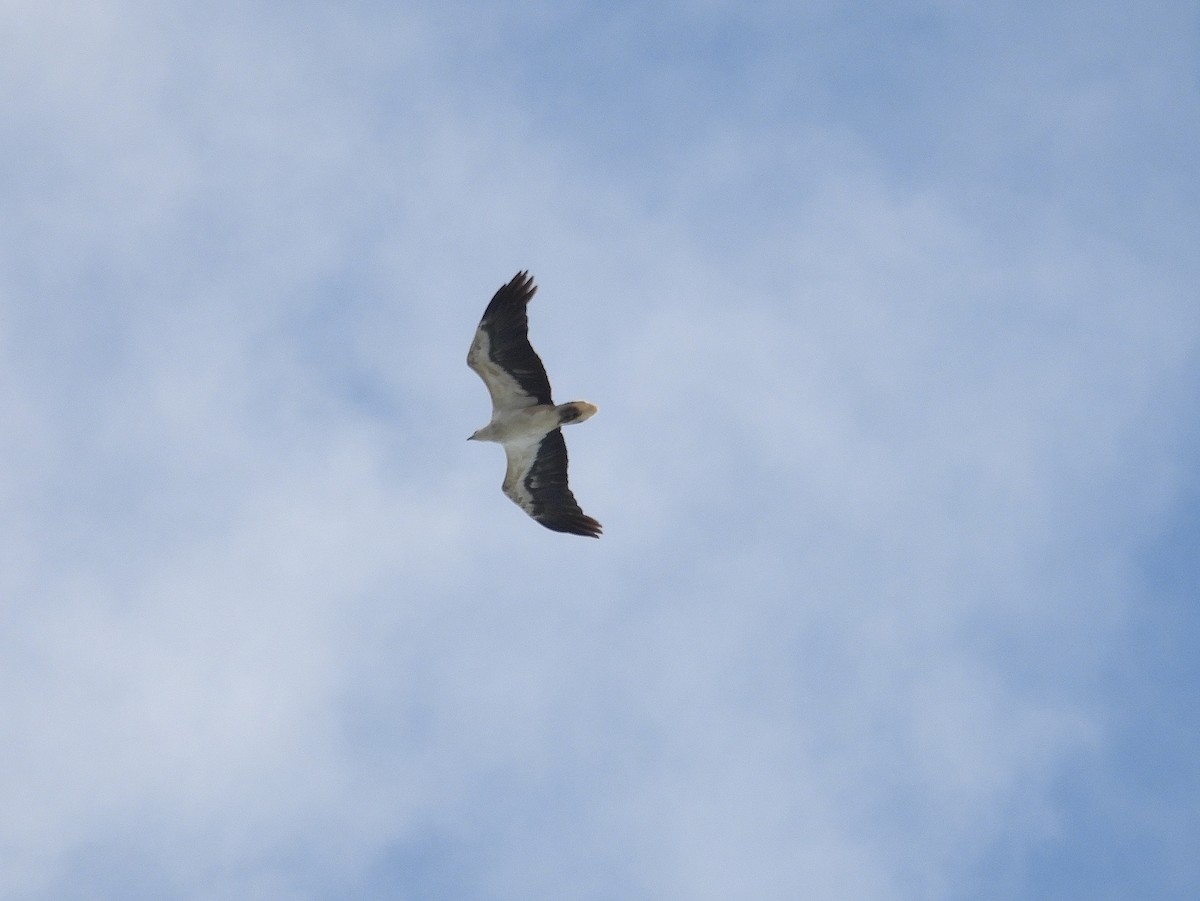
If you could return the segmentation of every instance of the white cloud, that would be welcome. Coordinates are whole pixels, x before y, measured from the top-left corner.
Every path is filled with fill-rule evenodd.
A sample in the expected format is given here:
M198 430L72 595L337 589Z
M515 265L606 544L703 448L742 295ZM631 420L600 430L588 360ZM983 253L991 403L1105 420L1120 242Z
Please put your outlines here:
M1050 199L1013 214L1004 186L961 194L920 167L893 156L847 117L810 130L772 110L680 109L668 169L660 145L617 159L523 90L529 71L457 55L451 26L429 13L216 11L209 20L112 3L81 18L13 6L4 16L22 46L3 63L27 90L6 101L17 134L0 259L4 630L0 714L12 737L0 745L0 887L11 896L248 897L418 896L431 884L456 897L949 897L969 891L979 860L1016 833L1035 848L1062 827L1055 780L1106 743L1106 700L1092 686L1136 599L1129 561L1177 490L1178 456L1160 398L1197 346L1187 269ZM490 291L526 265L540 278L533 334L560 393L599 401L603 415L570 436L578 496L607 526L603 542L572 542L536 529L499 492L502 458L461 440L487 416L486 395L463 363L466 339ZM500 38L478 38L473 53L508 47ZM784 57L738 71L750 82Z

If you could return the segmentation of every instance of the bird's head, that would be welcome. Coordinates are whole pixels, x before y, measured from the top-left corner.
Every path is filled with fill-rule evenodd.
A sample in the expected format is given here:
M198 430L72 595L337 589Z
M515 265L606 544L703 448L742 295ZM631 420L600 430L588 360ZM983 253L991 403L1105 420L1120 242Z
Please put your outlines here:
M496 440L496 435L492 429L493 423L476 430L467 440L488 441L492 441Z

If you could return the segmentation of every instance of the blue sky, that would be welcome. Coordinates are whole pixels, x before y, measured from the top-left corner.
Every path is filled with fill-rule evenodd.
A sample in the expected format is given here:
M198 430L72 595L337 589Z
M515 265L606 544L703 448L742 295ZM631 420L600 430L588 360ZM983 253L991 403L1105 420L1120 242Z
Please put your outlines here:
M1200 889L1200 709L1200 477L1200 301L1200 17L1190 3L772 3L162 4L5 3L0 19L0 605L0 896L18 899L774 899L1193 898ZM492 291L525 267L539 280L531 327L560 400L591 399L602 412L568 436L576 495L607 531L598 543L541 530L500 494L502 454L462 440L488 419L487 393L463 362L472 331Z

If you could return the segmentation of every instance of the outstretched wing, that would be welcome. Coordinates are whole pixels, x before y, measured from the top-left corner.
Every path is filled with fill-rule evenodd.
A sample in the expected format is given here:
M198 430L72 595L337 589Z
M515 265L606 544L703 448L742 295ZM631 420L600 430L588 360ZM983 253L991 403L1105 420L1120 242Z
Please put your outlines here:
M568 485L567 478L568 456L561 429L555 429L536 442L525 444L505 444L508 465L503 487L504 493L543 526L552 530L591 537L600 537L602 528L599 522L583 513Z
M498 290L487 307L478 327L467 357L467 364L481 376L491 395L494 411L519 409L537 404L552 404L550 384L543 364L528 340L528 323L526 307L537 289L527 272L520 272L508 283Z

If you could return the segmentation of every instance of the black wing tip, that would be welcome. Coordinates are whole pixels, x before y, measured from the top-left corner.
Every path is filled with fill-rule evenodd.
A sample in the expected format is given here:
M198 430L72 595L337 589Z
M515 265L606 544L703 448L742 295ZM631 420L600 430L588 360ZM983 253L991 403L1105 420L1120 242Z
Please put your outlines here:
M527 305L537 291L537 286L527 270L521 270L510 281L503 285L497 292L497 297L504 296L506 300L516 300Z
M537 291L537 287L532 276L529 275L528 270L523 270L514 276L504 288L512 292L518 301L526 305L530 302Z
M581 513L556 512L536 516L535 519L543 526L554 531L594 538L600 538L602 533L602 526L598 521L591 517Z
M525 308L538 290L527 270L523 270L496 291L486 308L480 322L481 326L490 330L497 328L504 329L517 328L523 332L527 328Z

